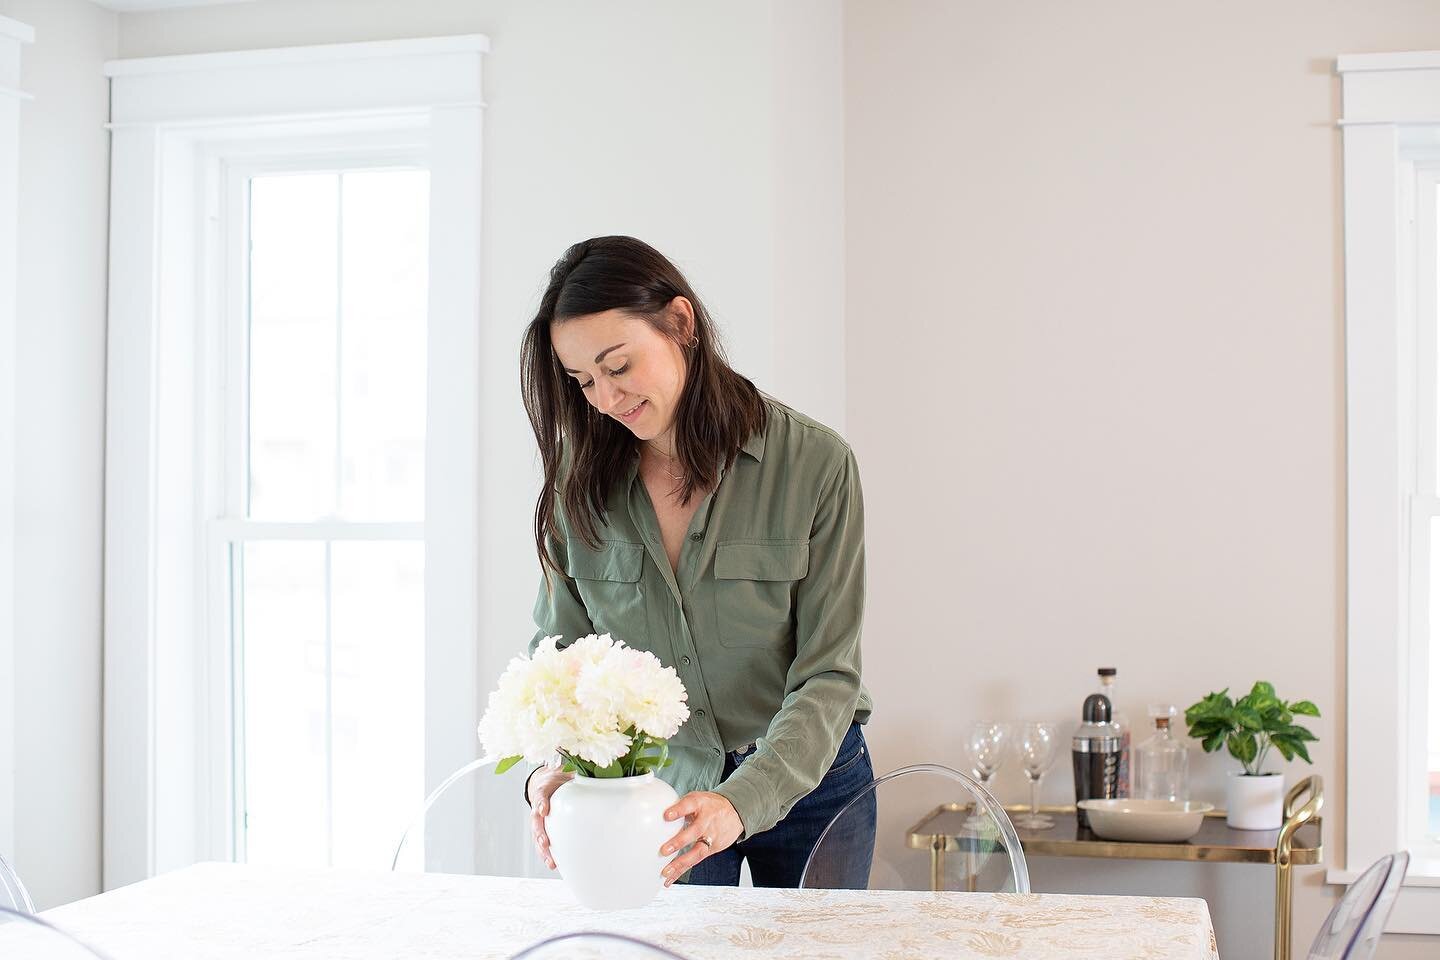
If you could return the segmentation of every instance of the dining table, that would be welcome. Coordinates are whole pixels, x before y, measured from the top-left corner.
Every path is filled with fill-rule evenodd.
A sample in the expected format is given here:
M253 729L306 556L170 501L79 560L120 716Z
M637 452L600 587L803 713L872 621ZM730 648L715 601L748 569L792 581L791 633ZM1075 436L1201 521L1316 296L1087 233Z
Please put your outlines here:
M1206 901L1188 898L1011 893L733 888L675 885L661 890L647 906L623 911L593 911L579 905L561 880L202 862L45 911L42 918L106 953L113 960L313 960L503 959L548 936L583 930L618 932L647 939L691 960L746 958L753 960L911 960L1015 957L1030 960L1219 960ZM0 957L5 957L3 928L0 924Z

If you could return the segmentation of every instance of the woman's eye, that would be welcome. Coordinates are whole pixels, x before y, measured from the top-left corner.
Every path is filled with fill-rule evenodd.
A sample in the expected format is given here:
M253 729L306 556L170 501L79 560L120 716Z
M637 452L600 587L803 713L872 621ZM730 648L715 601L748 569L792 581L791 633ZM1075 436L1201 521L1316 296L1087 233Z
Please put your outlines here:
M594 381L592 379L591 381L578 384L582 390L588 389L594 385Z
M631 365L628 362L621 367L609 372L611 376L618 376L622 375L628 371Z

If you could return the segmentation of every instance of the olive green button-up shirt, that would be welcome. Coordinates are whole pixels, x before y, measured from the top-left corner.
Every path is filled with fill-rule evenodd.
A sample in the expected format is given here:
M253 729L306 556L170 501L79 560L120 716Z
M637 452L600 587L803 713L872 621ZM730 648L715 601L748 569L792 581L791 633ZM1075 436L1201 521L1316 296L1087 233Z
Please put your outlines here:
M693 790L716 791L731 800L749 837L769 829L821 781L852 721L867 721L872 703L861 681L860 635L864 596L863 506L858 470L852 450L837 433L767 397L767 427L750 439L696 511L673 572L663 547L656 513L635 464L610 497L597 551L572 536L564 516L558 518L562 538L551 538L550 549L569 579L552 577L553 590L542 581L535 609L536 631L531 653L544 636L561 635L563 644L590 633L608 633L632 647L649 651L676 670L687 691L690 718L668 744L675 763L660 773L682 795ZM725 754L753 742L756 750L722 783Z

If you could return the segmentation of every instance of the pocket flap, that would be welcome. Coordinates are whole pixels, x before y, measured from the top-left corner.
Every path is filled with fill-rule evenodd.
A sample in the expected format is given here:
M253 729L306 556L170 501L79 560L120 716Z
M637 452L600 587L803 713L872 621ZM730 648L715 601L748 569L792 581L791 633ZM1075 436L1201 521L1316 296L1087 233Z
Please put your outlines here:
M715 575L717 579L741 579L763 581L785 581L802 579L808 574L809 543L804 541L762 541L725 543L718 544L715 562Z
M620 582L638 582L641 576L643 561L644 545L617 541L602 542L598 550L592 550L581 540L567 539L567 574L572 578Z

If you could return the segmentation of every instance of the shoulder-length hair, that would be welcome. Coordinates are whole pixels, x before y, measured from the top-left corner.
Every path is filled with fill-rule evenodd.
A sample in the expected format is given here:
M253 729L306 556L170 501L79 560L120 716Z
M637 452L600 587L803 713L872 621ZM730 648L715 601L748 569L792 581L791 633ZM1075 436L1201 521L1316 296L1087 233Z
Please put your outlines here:
M686 373L675 417L676 454L686 477L681 486L682 503L715 485L721 468L730 466L745 442L765 426L765 402L752 382L733 370L726 359L709 314L679 269L655 249L632 237L608 236L575 243L553 267L538 309L524 333L521 354L521 391L543 464L544 480L534 513L534 538L542 566L560 571L546 546L547 537L558 536L557 498L572 529L592 550L599 547L597 526L605 520L607 499L626 473L637 448L637 438L613 418L600 414L585 398L552 350L551 327L570 319L619 309L635 315L680 346L686 362ZM677 296L688 299L694 314L693 337L675 328L665 310Z

